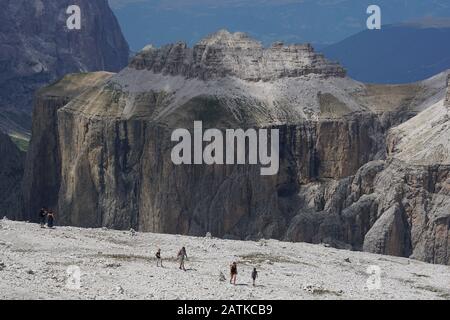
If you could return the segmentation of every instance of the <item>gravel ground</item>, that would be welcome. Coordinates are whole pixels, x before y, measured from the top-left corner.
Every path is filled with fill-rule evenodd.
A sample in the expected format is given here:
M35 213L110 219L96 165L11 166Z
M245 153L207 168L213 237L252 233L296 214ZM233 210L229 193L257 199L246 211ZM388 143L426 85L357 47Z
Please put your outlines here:
M263 240L258 242L250 242L145 233L136 233L103 229L83 229L68 227L59 227L55 229L42 229L36 224L0 220L0 299L195 299L391 299L450 299L450 266L433 265L409 259L333 249L320 245ZM178 269L176 254L183 245L187 248L186 272ZM229 284L229 263L238 261L238 281L236 286ZM162 249L164 268L156 267L155 253L158 248ZM252 285L250 275L253 267L257 267L259 274L256 288ZM369 270L380 271L379 282L377 276L368 274ZM80 271L80 288L76 279L76 270Z

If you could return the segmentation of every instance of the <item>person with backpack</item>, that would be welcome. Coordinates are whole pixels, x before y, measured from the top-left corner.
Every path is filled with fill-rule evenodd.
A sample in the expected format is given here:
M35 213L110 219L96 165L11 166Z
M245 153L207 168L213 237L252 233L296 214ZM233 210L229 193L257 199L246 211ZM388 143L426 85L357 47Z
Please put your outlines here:
M161 255L161 249L158 249L157 254L156 252L157 266L158 268L160 263L161 267L163 267Z
M253 282L253 286L256 286L256 280L258 276L258 273L256 268L254 268L251 275Z
M186 271L184 263L187 258L186 248L185 247L181 247L183 248L179 251L177 256L180 260L180 265L179 269L182 270Z
M40 227L43 228L45 227L45 225L47 214L47 208L44 207L43 206L39 212L39 215Z
M236 285L236 281L238 272L237 269L237 264L238 263L234 262L230 265L230 285L232 282L235 286Z
M52 210L49 210L47 214L47 224L48 228L52 229L54 228L54 224L55 214Z

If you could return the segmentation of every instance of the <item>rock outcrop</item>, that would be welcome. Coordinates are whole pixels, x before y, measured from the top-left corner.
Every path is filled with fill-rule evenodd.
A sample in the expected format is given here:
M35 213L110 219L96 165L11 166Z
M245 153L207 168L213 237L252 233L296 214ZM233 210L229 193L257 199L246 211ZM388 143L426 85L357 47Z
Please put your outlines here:
M20 214L21 210L21 181L23 174L25 153L21 152L8 135L5 134L0 131L0 207L1 217L5 216L9 218L15 217Z
M117 72L128 63L129 49L115 17L110 9L106 0L91 1L87 0L20 0L14 1L0 0L0 19L2 26L0 33L0 128L9 133L14 132L25 134L30 132L32 102L34 91L60 78L68 73L97 71L101 70ZM69 16L66 11L70 5L79 5L81 10L81 30L69 30L65 24Z
M450 264L450 252L449 248L450 232L450 165L418 166L403 162L394 158L386 163L386 168L379 173L371 186L372 190L364 196L373 197L377 206L376 221L365 237L363 247L365 251L384 254L411 257L428 262L443 264Z
M138 70L142 69L173 76L179 75L189 78L196 78L207 80L223 77L227 75L250 81L266 81L278 79L284 77L297 77L309 74L320 74L326 76L344 77L346 73L344 69L336 63L330 63L321 55L315 53L311 45L294 45L286 46L282 43L275 43L269 48L263 48L261 43L250 38L244 33L239 32L232 34L225 30L221 30L201 41L191 49L184 43L168 45L162 48L154 48L149 46L134 58L131 67Z
M23 178L24 183L22 188L22 192L24 200L24 206L17 218L24 220L35 220L39 209L44 206L56 208L58 203L58 195L60 182L61 166L61 147L58 132L58 126L57 111L65 105L72 99L88 88L94 87L106 79L108 79L112 74L104 72L84 74L72 74L57 82L47 88L40 89L36 95L34 110L33 126L32 130L33 134L27 154L27 158Z
M386 135L392 126L407 120L445 98L445 81L447 73L417 84L390 86L366 85L346 78L342 68L324 60L308 46L283 46L279 43L266 50L244 35L222 31L202 41L192 49L180 44L157 49L148 46L118 75L90 80L91 75L68 76L60 84L61 88L49 87L48 91L66 92L72 83L86 84L81 93L58 103L58 110L49 122L53 123L59 155L49 168L27 175L24 185L32 199L44 200L48 191L57 196L47 201L58 210L59 223L85 227L105 227L203 236L207 231L218 237L245 239L270 238L317 243L325 242L337 247L412 257L430 262L448 263L444 212L447 199L447 167L443 164L415 166L394 155L386 142ZM171 160L171 133L176 127L192 130L193 120L202 120L204 128L278 128L280 132L280 172L274 176L261 176L258 165L174 165ZM43 91L38 99L41 103L38 113L54 112L50 96ZM59 178L45 188L40 177L43 170ZM28 163L39 157L37 152L31 154ZM427 250L433 243L434 251ZM45 162L45 153L40 159Z
M369 189L363 192L364 196L369 196L375 199L377 207L376 216L377 220L364 239L363 249L371 252L413 257L424 261L445 264L450 264L450 129L450 109L448 103L449 84L447 81L447 96L415 117L391 130L387 138L388 161L385 162L385 168L379 172L371 183Z

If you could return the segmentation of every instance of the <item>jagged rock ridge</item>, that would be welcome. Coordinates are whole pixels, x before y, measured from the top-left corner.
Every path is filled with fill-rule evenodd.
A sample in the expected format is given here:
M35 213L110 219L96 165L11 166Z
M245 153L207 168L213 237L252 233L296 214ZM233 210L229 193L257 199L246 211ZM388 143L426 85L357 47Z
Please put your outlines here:
M147 47L135 57L131 63L131 67L139 70L144 69L173 76L180 75L190 78L198 78L204 80L209 80L216 77L233 76L244 80L255 81L268 81L283 77L297 77L308 74L320 74L326 76L334 76L345 77L345 71L342 67L335 63L328 62L322 55L315 53L311 45L294 45L286 46L281 43L275 43L269 48L263 48L261 43L250 38L246 34L238 32L233 34L225 30L221 30L199 42L194 48L188 48L185 43L178 43L159 48Z

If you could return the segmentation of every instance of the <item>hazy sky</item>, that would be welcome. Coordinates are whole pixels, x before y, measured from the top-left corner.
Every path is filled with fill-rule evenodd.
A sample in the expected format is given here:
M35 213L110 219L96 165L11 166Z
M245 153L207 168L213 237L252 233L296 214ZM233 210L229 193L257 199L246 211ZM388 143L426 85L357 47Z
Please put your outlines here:
M233 31L241 31L246 32L267 44L279 40L289 42L311 42L319 46L334 43L360 31L364 30L367 17L366 10L370 4L377 4L382 8L382 24L402 22L427 17L450 17L450 0L290 0L109 0L122 26L123 31L133 50L138 50L150 43L158 45L179 41L186 41L190 46L206 35L223 28Z

